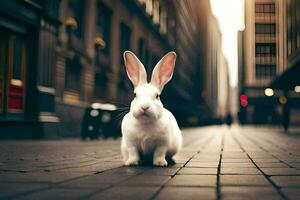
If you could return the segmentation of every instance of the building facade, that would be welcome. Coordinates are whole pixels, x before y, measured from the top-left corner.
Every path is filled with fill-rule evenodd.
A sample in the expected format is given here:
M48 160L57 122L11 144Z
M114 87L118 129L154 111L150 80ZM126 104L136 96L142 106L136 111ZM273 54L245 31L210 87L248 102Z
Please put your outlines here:
M178 55L173 79L165 88L161 98L165 106L173 112L180 125L192 125L205 124L225 113L226 105L223 101L225 88L218 91L218 87L228 82L226 62L220 52L221 36L216 20L212 16L209 5L209 0L202 1L160 0L102 0L18 1L1 1L0 12L4 16L0 21L1 46L0 97L1 132L12 132L43 137L80 136L81 123L86 107L95 102L104 103L111 103L118 106L130 103L133 97L133 88L126 74L122 55L125 50L131 50L138 56L145 66L149 77L155 65L163 55L169 51L174 50ZM219 83L219 76L223 77Z
M55 48L57 36L57 31L60 24L58 17L59 0L39 1L40 0L21 1L7 1L5 0L0 2L0 11L1 15L0 22L0 137L5 136L22 138L34 133L37 138L39 134L50 129L55 130L57 126L58 119L55 113L55 78L54 74Z
M290 0L286 1L280 0L279 3L280 7L281 19L283 21L284 27L282 35L283 50L285 54L283 61L283 66L280 75L278 76L271 82L270 87L278 90L283 93L279 100L282 105L282 119L281 121L286 131L291 123L292 126L300 124L300 86L300 80L299 76L300 72L300 31L299 27L300 19L300 1Z
M297 44L293 41L289 41L288 25L290 12L288 7L289 1L273 0L245 0L245 30L240 41L243 45L241 50L243 55L243 61L239 64L242 69L241 73L244 77L244 81L241 83L240 92L240 113L242 117L241 121L246 123L263 124L280 124L281 121L283 105L281 100L284 98L284 91L280 90L276 87L270 86L271 82L282 74L289 66L289 60L291 49Z
M199 11L201 13L203 13L200 20L199 26L204 37L200 37L201 54L204 59L201 59L202 73L202 96L204 100L204 104L207 104L207 107L203 107L202 113L206 113L211 116L208 117L216 120L213 120L218 123L229 113L231 113L230 102L231 93L229 85L228 66L227 62L222 52L222 34L219 28L218 23L216 17L212 14L209 1L200 1L201 5Z

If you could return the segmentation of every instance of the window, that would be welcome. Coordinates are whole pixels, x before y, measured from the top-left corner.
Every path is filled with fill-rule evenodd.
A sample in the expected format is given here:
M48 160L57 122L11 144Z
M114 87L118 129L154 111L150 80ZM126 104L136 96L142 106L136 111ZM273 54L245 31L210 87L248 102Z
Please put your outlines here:
M123 53L123 52L130 49L131 35L131 31L130 27L123 23L121 23L120 26L120 66L124 66ZM127 76L125 70L124 70L125 69L124 67L121 71L120 77L121 76L119 83L119 88L122 90L129 90L130 86L130 84L126 77Z
M163 34L167 34L167 14L166 10L162 7L161 6L160 15L160 32Z
M142 38L141 37L138 41L138 56L141 61L145 66L146 67L148 59L147 56L148 56L147 54L147 50L144 39Z
M9 31L4 29L0 29L0 113L17 113L22 114L24 113L25 101L26 77L25 75L27 59L27 41L26 36L15 33Z
M66 63L65 88L74 91L80 91L81 81L81 76L80 78L82 66L81 65L79 62L79 60L78 56L76 56L72 59L68 59L67 58Z
M97 98L105 98L107 97L106 93L107 95L107 85L108 81L107 77L105 73L97 72L96 74L95 72L95 76L94 78L95 82L94 93Z
M274 2L273 4L268 4L256 3L255 6L255 12L258 13L275 13L275 6Z
M16 56L13 63L12 78L14 79L21 80L21 69L22 71L21 65L22 57L20 56ZM14 55L21 55L22 53L22 39L20 37L16 37L14 41Z
M75 35L80 38L82 37L83 29L83 16L84 2L86 1L82 0L72 0L68 1L68 4L72 17L76 20L77 24L77 29L75 31Z
M288 55L291 55L295 53L300 47L300 25L299 27L300 21L300 11L299 13L300 8L300 4L298 0L288 0L287 3L287 18L288 40Z
M3 113L4 109L4 105L5 91L5 81L6 73L5 73L7 65L8 53L8 34L6 33L0 29L0 113Z
M275 76L276 76L276 65L272 64L256 64L256 77L259 78L271 78Z
M158 0L154 0L153 5L153 17L152 19L154 24L157 25L159 24L160 20L160 4Z
M276 24L262 24L256 23L255 26L255 33L258 34L275 34L276 32Z
M276 43L256 43L256 47L255 50L256 56L276 56Z
M120 40L120 44L121 58L121 62L123 65L123 52L125 52L125 51L130 49L131 32L131 31L130 27L123 23L121 23L120 28L121 33Z
M151 16L153 15L153 8L154 0L146 0L146 13Z
M110 44L111 26L111 22L112 12L108 7L101 3L99 3L98 6L98 10L97 27L97 31L98 33L102 38L105 41L106 45L104 49L103 48L103 53L107 55L109 52Z

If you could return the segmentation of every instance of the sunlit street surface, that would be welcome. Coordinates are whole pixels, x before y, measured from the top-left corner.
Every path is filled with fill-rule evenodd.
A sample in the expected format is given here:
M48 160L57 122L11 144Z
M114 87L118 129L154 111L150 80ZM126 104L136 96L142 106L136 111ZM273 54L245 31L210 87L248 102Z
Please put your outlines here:
M213 126L201 128L191 128L183 130L184 140L184 148L177 157L177 164L163 168L149 166L129 167L124 167L121 158L119 147L120 140L96 141L65 140L55 141L2 141L0 147L0 192L0 199L135 199L261 199L299 199L300 191L300 139L299 134L284 134L279 129L271 128L239 127Z

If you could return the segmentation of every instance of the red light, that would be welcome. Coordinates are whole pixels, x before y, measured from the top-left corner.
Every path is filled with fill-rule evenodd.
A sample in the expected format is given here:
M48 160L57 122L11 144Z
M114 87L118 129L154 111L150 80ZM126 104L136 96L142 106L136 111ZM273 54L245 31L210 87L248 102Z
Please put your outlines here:
M248 105L248 101L242 100L241 103L242 107L247 107Z
M240 102L242 107L247 107L248 105L248 99L247 95L243 94L241 95L240 96Z
M241 95L240 96L240 100L243 101L247 101L248 98L247 95L243 94Z

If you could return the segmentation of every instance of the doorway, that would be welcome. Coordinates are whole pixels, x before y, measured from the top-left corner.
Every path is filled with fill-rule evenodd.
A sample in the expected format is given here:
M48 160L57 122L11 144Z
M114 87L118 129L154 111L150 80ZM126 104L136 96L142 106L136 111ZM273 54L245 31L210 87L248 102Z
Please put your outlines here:
M24 118L25 106L26 73L27 51L26 47L27 43L26 36L24 35L15 33L8 30L0 27L0 118Z

